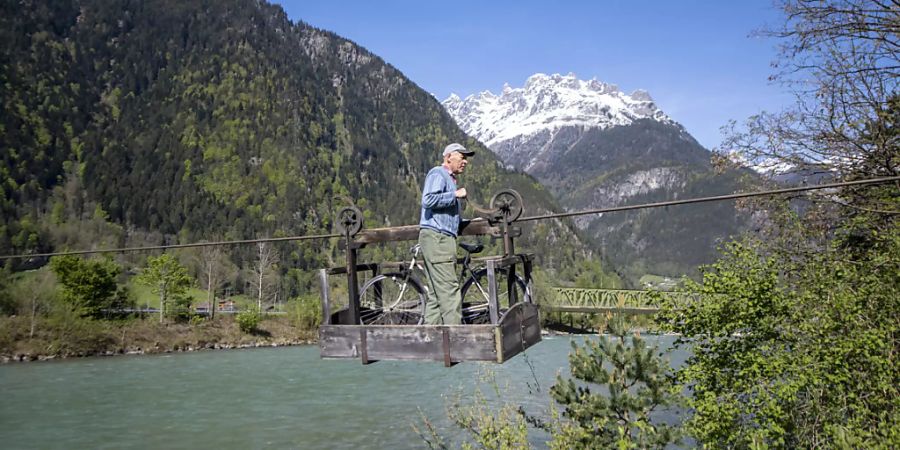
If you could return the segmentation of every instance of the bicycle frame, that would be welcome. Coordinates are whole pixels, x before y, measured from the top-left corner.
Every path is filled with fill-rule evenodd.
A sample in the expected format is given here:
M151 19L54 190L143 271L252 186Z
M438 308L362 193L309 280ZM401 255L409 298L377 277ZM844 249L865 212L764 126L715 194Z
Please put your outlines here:
M413 256L408 265L402 266L401 271L408 276L416 276L415 272L418 271L421 276L416 278L423 279L427 279L427 272L418 258L419 253L421 250L421 246L418 243L409 249ZM487 292L480 284L475 276L475 270L470 266L471 258L471 253L467 252L462 262L463 269L461 270L458 281L461 288L469 279L473 280L473 284L475 284L483 295L488 296ZM427 283L421 285L427 289L429 288ZM468 271L468 278L466 275Z
M463 260L463 269L460 274L459 285L460 287L464 286L465 282L471 279L473 285L477 287L479 291L486 299L489 298L489 294L481 285L476 276L474 271L469 264L471 261L471 254L466 251L466 255ZM467 278L463 275L468 271L469 276Z
M372 287L373 303L367 310L375 312L369 318L380 317L378 311L391 313L396 310L409 310L409 305L405 303L402 307L399 302L408 302L411 291L415 291L424 312L425 305L430 289L428 285L428 275L423 262L419 258L421 247L416 245L410 248L412 256L409 262L401 262L395 273L387 273L380 275L365 283L360 294L363 298ZM461 312L464 323L482 323L483 317L491 308L490 288L482 283L487 281L484 267L472 266L472 251L465 246L460 246L466 253L461 262L462 267L458 279L462 306ZM385 276L389 277L397 289L386 298L382 296L380 281ZM516 282L525 299L529 298L528 287L520 279ZM498 291L498 301L506 296ZM498 302L498 314L501 306ZM501 268L500 274L505 273Z

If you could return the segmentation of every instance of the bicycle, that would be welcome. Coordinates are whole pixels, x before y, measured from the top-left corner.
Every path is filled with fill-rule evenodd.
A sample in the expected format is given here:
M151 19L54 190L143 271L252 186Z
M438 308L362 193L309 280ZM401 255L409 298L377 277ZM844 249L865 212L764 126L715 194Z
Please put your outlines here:
M360 322L365 325L421 325L424 321L426 292L428 288L420 280L427 278L423 264L418 259L420 248L418 244L409 249L413 256L408 264L403 264L397 272L380 274L368 280L360 290ZM483 244L460 243L457 245L465 251L460 276L462 304L462 324L490 324L489 292L486 267L470 267L471 255L481 252L484 248ZM495 277L500 317L509 308L508 273L507 268L495 269ZM516 275L516 290L521 301L532 302L532 293L528 286L520 276Z

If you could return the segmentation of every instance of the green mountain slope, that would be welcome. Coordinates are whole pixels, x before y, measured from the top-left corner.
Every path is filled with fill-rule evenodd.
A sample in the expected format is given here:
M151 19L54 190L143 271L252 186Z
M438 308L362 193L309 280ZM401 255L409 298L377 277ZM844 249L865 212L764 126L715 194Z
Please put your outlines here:
M66 222L98 218L119 225L118 243L182 242L330 232L335 211L350 197L365 210L367 227L410 224L418 221L419 188L428 169L439 162L439 148L457 140L479 151L461 181L478 204L485 204L500 188L517 188L526 200L527 214L558 210L549 193L530 176L505 170L492 152L465 137L436 100L374 54L346 39L302 23L291 23L280 7L257 1L46 1L0 3L0 87L2 136L0 254L55 250L64 244L53 228ZM537 252L560 268L584 253L569 224L530 226L520 246ZM286 267L316 267L329 258L327 244L313 244L282 254Z
M571 210L593 209L726 194L735 192L755 176L749 170L718 173L710 166L710 154L681 128L643 118L630 125L586 132L574 147L533 173L556 194L560 204ZM715 202L655 209L612 213L601 216L583 216L576 219L578 226L584 229L598 250L634 284L646 273L670 276L696 275L698 265L711 263L716 258L716 244L745 230L750 222L749 217L734 208L734 202Z

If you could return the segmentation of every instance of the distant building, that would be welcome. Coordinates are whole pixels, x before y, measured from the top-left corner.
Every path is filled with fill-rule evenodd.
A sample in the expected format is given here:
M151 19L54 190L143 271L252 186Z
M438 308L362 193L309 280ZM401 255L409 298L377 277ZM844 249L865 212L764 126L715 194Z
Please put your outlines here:
M224 312L233 312L237 310L236 305L234 301L229 299L229 300L218 300L217 310Z
M216 306L216 311L221 312L233 312L237 310L235 302L231 300L218 300ZM209 302L204 302L196 305L195 304L194 311L199 314L207 314L211 312Z

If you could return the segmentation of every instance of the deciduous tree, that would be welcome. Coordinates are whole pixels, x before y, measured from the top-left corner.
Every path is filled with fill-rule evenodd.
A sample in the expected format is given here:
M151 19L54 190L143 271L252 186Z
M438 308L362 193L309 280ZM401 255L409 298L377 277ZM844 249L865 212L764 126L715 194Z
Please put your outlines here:
M896 355L900 354L900 265L900 225L900 183L822 191L797 204L776 197L751 204L764 218L760 233L726 246L722 260L705 269L702 284L687 283L686 289L703 293L698 301L667 305L660 317L670 330L681 334L693 353L679 376L691 392L692 415L687 428L705 447L758 448L769 446L788 448L894 448L900 445L900 368ZM783 27L762 32L782 42L775 78L795 94L796 104L782 112L751 117L743 128L733 127L721 150L735 151L756 162L793 167L794 173L848 180L900 174L898 134L900 63L900 6L896 1L858 0L784 0L779 4L787 17Z
M793 168L799 174L831 176L841 180L900 175L900 143L897 126L900 109L900 7L895 1L851 0L782 0L780 6L786 17L783 27L762 30L761 35L777 38L780 43L780 53L775 65L777 71L772 78L793 93L796 99L794 105L776 113L764 113L749 118L743 126L732 123L726 130L726 139L718 150L727 153L737 153L758 164ZM884 194L885 187L864 186L842 190L839 196L826 191L808 195L810 199L821 204L810 210L807 220L819 219L827 229L835 221L866 215L873 219L872 213L883 213L876 218L883 222L888 216L900 214L897 195L900 184L895 183L891 191Z
M186 292L192 281L185 268L172 254L164 253L158 257L147 257L147 266L137 277L137 282L151 287L152 292L159 295L160 303L160 322L162 322L166 313L166 307L170 300L178 301L186 298Z
M228 259L227 255L223 250L221 246L211 245L203 247L196 251L191 253L193 259L199 266L197 269L201 283L206 286L207 292L207 302L209 306L210 315L214 318L217 308L216 295L216 291L222 287L233 272L237 270L234 266Z
M687 289L702 294L693 301L667 304L660 317L670 330L680 334L693 353L680 373L681 380L690 390L693 415L687 424L689 432L710 448L758 448L769 446L784 448L892 448L900 444L900 368L898 364L900 308L900 233L896 232L880 241L877 248L851 259L842 258L841 242L832 242L828 248L801 259L791 253L768 251L762 242L752 239L728 245L722 260L706 268L702 283L688 282Z
M258 305L257 312L262 314L262 304L272 284L278 259L279 259L278 251L273 247L271 243L263 242L259 242L257 246L256 260L253 266L252 270L254 285L254 289L256 293Z
M117 287L116 278L122 269L111 260L107 259L86 259L73 255L52 257L50 266L63 288L62 293L63 299L73 307L81 316L99 318L107 311L115 307L116 291Z

